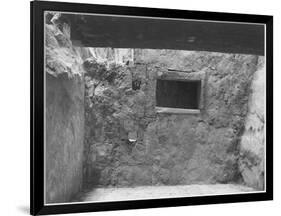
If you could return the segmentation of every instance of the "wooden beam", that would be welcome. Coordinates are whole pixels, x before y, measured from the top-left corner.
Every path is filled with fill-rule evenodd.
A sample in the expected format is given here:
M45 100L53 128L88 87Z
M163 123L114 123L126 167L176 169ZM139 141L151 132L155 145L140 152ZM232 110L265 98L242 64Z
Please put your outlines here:
M260 55L264 55L264 26L260 24L249 24L217 22L172 20L160 19L118 17L110 16L80 15L68 15L71 25L71 39L75 45L79 46L94 47L132 48L170 49L208 51L216 52L249 54Z

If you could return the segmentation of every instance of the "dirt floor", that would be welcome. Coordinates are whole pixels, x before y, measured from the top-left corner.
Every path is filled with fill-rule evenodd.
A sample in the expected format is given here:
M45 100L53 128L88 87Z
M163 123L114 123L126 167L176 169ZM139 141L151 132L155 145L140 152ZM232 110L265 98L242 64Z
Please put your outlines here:
M227 194L248 192L255 191L252 188L240 185L228 184L216 184L214 185L191 185L169 186L145 186L130 188L97 188L91 191L86 192L80 195L79 201L94 201L98 202L109 201L118 201L131 200L150 199L163 198L184 197L206 195Z

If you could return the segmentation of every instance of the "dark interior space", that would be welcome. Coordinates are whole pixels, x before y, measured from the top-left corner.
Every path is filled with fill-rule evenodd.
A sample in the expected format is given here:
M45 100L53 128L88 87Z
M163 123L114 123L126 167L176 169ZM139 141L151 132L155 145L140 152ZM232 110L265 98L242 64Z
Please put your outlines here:
M156 103L158 107L180 108L183 109L198 109L199 107L200 95L201 80L195 81L182 81L168 80L164 80L158 79L157 81L156 94Z

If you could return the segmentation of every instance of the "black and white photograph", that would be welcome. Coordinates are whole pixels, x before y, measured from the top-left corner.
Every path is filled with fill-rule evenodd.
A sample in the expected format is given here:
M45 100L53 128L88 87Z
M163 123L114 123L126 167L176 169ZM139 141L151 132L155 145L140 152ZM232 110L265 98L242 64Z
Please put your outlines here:
M44 56L45 108L44 178L45 204L49 205L69 203L86 203L207 196L264 192L266 188L266 162L265 157L266 135L266 95L265 24L250 23L129 16L101 14L77 13L54 11L44 11Z
M156 216L254 216L279 215L281 199L280 141L281 103L278 99L281 91L281 49L281 16L277 1L273 0L262 1L242 0L229 1L221 0L198 0L194 1L170 0L15 0L3 1L1 14L1 85L1 118L1 216L39 215Z

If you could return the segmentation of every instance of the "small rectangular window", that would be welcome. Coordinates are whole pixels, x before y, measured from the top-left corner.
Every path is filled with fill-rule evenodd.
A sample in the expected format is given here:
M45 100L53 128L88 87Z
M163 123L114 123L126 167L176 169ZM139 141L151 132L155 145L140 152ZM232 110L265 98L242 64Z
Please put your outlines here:
M158 79L157 81L156 92L156 106L159 107L172 108L183 109L187 109L198 110L200 106L201 83L201 80L183 80L179 81L177 80L166 80Z

